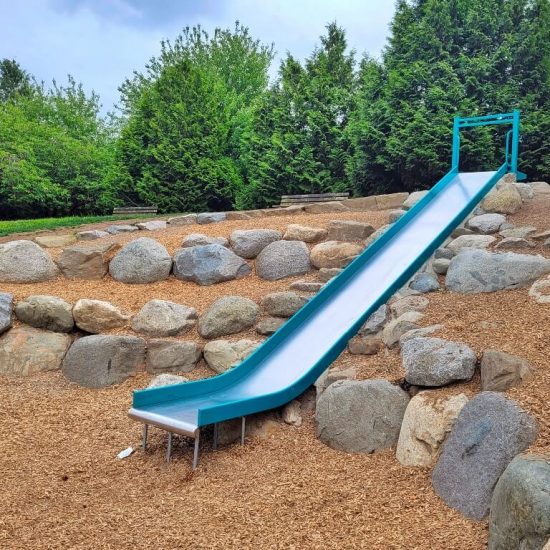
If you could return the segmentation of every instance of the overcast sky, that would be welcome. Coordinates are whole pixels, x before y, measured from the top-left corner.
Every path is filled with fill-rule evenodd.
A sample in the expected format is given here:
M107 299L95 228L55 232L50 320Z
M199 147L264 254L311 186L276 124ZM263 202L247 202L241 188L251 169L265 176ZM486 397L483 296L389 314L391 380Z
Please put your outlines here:
M310 53L327 23L335 20L347 30L349 44L360 54L365 52L378 57L388 35L388 26L394 10L394 0L0 0L0 58L6 57L15 59L29 72L48 83L54 78L59 82L65 82L68 72L84 84L87 90L93 89L100 94L105 110L111 109L119 97L117 86L135 70L141 70L148 59L158 53L160 40L164 38L174 38L183 27L200 23L207 31L218 27L232 27L236 19L250 28L252 36L268 43L273 42L279 57L287 51L302 59ZM276 74L277 60L272 72Z

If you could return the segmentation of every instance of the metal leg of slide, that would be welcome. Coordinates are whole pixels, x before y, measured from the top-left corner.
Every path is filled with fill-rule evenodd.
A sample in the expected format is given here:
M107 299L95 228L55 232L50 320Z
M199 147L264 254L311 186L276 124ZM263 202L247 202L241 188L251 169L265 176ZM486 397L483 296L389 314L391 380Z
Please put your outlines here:
M241 418L241 445L244 445L245 443L245 437L246 421L246 417L244 416L242 417Z
M213 450L215 450L217 449L218 441L218 424L216 423L214 423L213 430Z
M169 462L170 462L172 447L172 432L168 432L168 441L166 455L166 461Z
M195 438L194 448L193 465L193 470L195 470L196 469L198 465L199 455L200 432L200 430L199 430Z
M143 436L142 447L143 451L145 451L147 447L148 429L148 424L144 424L143 429Z

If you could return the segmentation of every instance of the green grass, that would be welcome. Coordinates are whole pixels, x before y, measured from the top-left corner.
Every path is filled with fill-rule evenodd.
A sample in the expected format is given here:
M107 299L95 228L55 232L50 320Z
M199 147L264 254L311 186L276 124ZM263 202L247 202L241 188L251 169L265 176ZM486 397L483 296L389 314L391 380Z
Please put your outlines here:
M31 219L27 220L14 220L0 221L0 236L6 236L15 233L20 233L61 228L68 228L86 224L100 223L102 222L133 219L150 218L156 217L153 215L137 215L117 215L95 216L76 216L56 218Z

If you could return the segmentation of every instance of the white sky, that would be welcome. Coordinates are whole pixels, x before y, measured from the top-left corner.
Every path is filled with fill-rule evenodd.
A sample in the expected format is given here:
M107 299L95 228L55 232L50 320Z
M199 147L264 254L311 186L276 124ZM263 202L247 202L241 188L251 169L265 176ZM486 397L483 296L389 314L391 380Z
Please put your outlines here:
M141 70L150 57L158 53L160 40L174 38L183 27L199 23L208 31L217 27L232 27L236 19L249 28L252 36L266 43L274 42L278 55L272 68L272 75L276 74L280 58L287 50L300 59L310 54L327 24L333 20L346 29L349 45L358 52L378 56L386 41L389 23L394 11L394 0L124 0L0 0L0 58L6 57L15 59L39 80L49 83L54 78L63 84L69 72L89 90L94 89L100 96L105 110L110 110L119 98L117 87L134 70Z

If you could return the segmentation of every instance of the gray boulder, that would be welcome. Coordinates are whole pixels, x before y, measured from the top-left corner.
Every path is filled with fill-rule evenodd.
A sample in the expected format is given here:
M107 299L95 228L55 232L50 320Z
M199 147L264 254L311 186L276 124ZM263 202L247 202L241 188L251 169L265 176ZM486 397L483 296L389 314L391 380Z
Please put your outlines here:
M155 339L148 342L147 347L146 365L147 371L151 373L166 372L190 372L195 368L202 355L202 351L199 345L193 342L170 340Z
M499 233L502 237L507 238L518 238L525 239L529 237L537 232L537 228L534 226L521 226L519 227L513 227L506 229L502 229Z
M219 299L215 302L200 316L198 324L198 331L201 336L210 339L237 333L252 327L255 323L259 314L259 308L257 304L250 299L238 296L226 296Z
M122 225L112 225L106 228L105 231L110 234L112 235L116 235L122 233L127 233L139 231L138 227L134 225L124 224L120 224Z
M481 363L481 385L483 391L505 391L511 387L521 384L525 380L531 378L533 373L531 365L523 358L496 350L488 349L483 352Z
M446 259L450 260L455 256L455 252L449 249L449 248L442 247L437 249L436 250L434 254L434 259Z
M550 260L538 255L525 255L513 253L493 253L483 250L464 250L452 259L446 277L446 286L453 291L463 293L490 292L506 289L510 289L523 286L547 273L550 273Z
M417 273L414 277L409 286L412 289L422 293L427 293L439 290L440 286L439 282L436 276L429 273L424 272L422 273Z
M197 318L197 312L194 308L171 302L162 300L151 300L145 304L137 315L133 317L131 326L133 330L151 337L156 337L175 336L188 331L194 326Z
M397 443L403 418L409 399L408 394L396 386L385 380L369 380L363 381L343 380L332 383L321 395L317 403L316 416L317 436L326 444L333 448L349 452L371 453L375 451L392 447Z
M302 292L317 293L323 288L324 284L319 282L311 281L307 281L299 280L301 281L296 281L290 284L289 288L292 290Z
M367 320L359 330L359 334L364 335L376 334L382 330L389 319L389 307L385 304L383 304L369 316Z
M408 210L422 199L428 192L428 190L423 190L421 191L415 191L411 193L410 194L403 204L403 209Z
M37 244L31 241L25 240L18 240L8 242L4 244L0 244L0 282L15 283L32 283L48 281L56 277L59 273L58 269L48 254Z
M445 275L447 272L450 265L451 260L443 258L437 258L439 259L435 259L432 263L432 268L435 273L441 275Z
M34 295L28 297L16 305L15 310L15 314L20 321L36 328L42 328L56 332L70 332L74 325L74 321L72 311L72 305L61 299L53 296Z
M159 374L151 380L147 387L148 388L164 387L165 386L177 384L184 383L188 381L188 379L182 376L175 375L171 374Z
M235 342L230 342L226 340L215 340L207 343L204 348L204 358L208 366L217 373L222 373L234 367L240 363L254 351L261 343L247 339L243 339Z
M407 211L403 209L397 209L395 210L391 210L388 214L388 221L390 224L394 223L404 215Z
M508 237L503 239L495 246L495 250L517 250L533 248L537 245L525 239L521 238L512 237Z
M4 332L10 328L12 324L13 295L9 293L0 292L0 334Z
M369 224L361 222L348 220L334 220L329 222L327 239L330 241L362 241L374 233L374 228Z
M140 230L149 231L153 231L166 229L168 223L164 220L151 220L144 222L136 223L136 227Z
M406 380L411 384L421 386L442 386L454 381L471 379L475 371L476 361L476 356L473 350L467 345L437 338L427 337L421 337L406 340L402 344L402 351L403 365Z
M482 520L489 511L493 490L497 481L511 460L530 445L537 437L537 426L535 421L513 401L506 398L503 394L492 392L483 392L475 397L462 409L448 438L432 475L432 483L435 491L447 505L460 511L463 515L476 520Z
M286 321L284 318L276 317L269 317L262 320L256 325L255 329L258 334L265 335L269 336L276 332Z
M112 260L109 266L109 270L110 274L115 280L126 283L145 284L167 279L170 273L172 265L172 260L165 247L153 239L143 237L135 240L124 246Z
M0 337L0 374L7 374L21 376L26 376L34 373L58 369L71 343L71 339L69 335L23 326L13 328Z
M474 216L467 221L467 227L477 233L488 235L498 232L501 227L505 222L506 218L504 215L496 213L490 213L477 216Z
M227 215L223 212L209 212L205 213L201 213L197 215L196 223L200 224L206 224L217 223L226 220Z
M263 297L261 303L262 306L269 315L276 317L281 317L285 318L290 317L305 304L308 300L306 297L298 295L297 293L288 291L289 292L277 292L268 294Z
M391 224L387 224L379 228L366 239L363 242L364 246L367 247L369 246L385 233L391 226Z
M550 539L550 456L530 454L522 454L512 460L496 484L491 503L489 522L489 535L488 550L541 550Z
M87 231L77 232L76 235L77 239L85 241L91 241L108 237L110 233L100 230L89 230Z
M78 278L94 280L102 279L107 274L110 260L114 254L121 246L115 243L99 243L88 246L77 245L66 248L63 250L57 261L57 265L65 276L69 278Z
M167 223L172 226L182 226L196 224L197 222L197 214L187 214L184 215L172 217L167 220Z
M207 236L207 235L200 233L191 233L185 237L181 245L182 248L188 248L196 246L203 246L213 244L217 244L226 247L229 245L229 241L224 237Z
M251 230L236 230L231 233L230 238L230 243L233 250L237 255L247 259L253 259L269 244L282 239L282 232L270 229L253 229Z
M460 235L453 239L446 247L451 250L457 255L462 250L467 248L484 249L488 248L492 244L496 242L496 238L494 236L488 235L470 234L472 235Z
M189 248L184 248L177 251L174 257L174 275L177 279L193 281L200 285L209 285L241 278L251 273L251 267L243 259L230 250L219 244L212 244L203 246L196 246Z
M298 241L292 241L280 240L268 244L259 254L256 259L256 272L259 277L268 280L277 280L288 277L302 275L310 271L311 268L309 250L304 242Z
M387 347L391 347L395 346L400 342L400 338L406 333L412 330L419 329L420 327L419 323L423 316L422 312L412 311L408 311L397 318L387 323L382 332L382 340Z
M136 373L137 369L145 363L145 341L140 338L128 336L94 335L77 339L67 353L63 361L62 370L64 375L71 381L88 388L100 388L120 383Z

